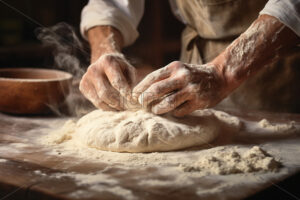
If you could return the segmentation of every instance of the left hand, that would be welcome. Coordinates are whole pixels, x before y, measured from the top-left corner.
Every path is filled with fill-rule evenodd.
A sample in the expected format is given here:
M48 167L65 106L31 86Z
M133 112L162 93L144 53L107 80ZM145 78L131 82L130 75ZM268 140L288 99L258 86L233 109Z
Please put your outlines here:
M143 107L151 108L151 111L156 114L161 114L173 111L173 115L178 116L183 116L196 110L214 106L222 100L228 93L227 84L218 67L212 64L200 65L186 64L178 61L174 61L168 65L147 75L133 90L133 97L140 102Z

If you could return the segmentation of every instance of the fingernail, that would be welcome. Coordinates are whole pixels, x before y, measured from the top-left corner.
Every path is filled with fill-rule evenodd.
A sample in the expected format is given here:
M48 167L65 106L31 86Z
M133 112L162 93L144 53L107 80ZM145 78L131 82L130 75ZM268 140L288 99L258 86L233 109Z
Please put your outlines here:
M143 94L142 94L138 97L138 101L143 107Z

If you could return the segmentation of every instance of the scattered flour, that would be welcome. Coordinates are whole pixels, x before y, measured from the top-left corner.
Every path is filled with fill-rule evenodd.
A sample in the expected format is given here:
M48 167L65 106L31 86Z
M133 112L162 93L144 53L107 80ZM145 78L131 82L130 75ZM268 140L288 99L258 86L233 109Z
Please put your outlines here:
M244 152L240 152L236 149L233 149L225 151L218 151L213 154L202 157L196 161L191 165L181 165L180 167L183 171L188 172L202 172L210 174L229 175L227 174L245 173L263 171L265 172L270 171L277 171L281 165L279 161L276 160L259 147L255 146L250 149Z
M59 173L51 175L52 178L57 178L59 179L67 177L75 180L76 185L80 186L84 186L88 188L88 190L84 190L76 191L75 193L71 193L71 196L75 198L86 198L89 194L91 191L96 192L101 192L110 193L114 195L128 199L138 199L132 192L131 190L125 188L120 186L119 181L108 175L107 175L100 172L98 173L83 174L79 173Z
M8 161L5 159L0 159L0 163L3 163Z
M229 146L217 147L212 150L194 151L181 153L176 152L176 157L174 152L154 153L147 154L143 153L119 153L103 151L92 149L99 152L100 156L107 155L103 157L107 162L107 158L127 154L126 158L138 158L122 163L123 167L117 169L115 174L109 174L103 170L85 174L72 172L66 173L56 173L49 176L57 179L69 178L73 179L76 185L85 188L70 193L70 197L77 199L88 198L92 191L100 194L109 193L124 199L139 199L131 189L124 186L123 180L116 178L128 169L139 169L138 165L143 161L148 161L147 167L156 166L160 169L154 177L149 174L128 177L132 182L136 181L141 187L152 188L185 188L192 187L197 181L200 178L210 174L223 175L242 173L250 174L248 173L259 172L263 173L270 172L277 172L280 168L281 164L275 159L259 147L255 146L251 148L246 147ZM209 191L214 190L220 193L220 188L213 188ZM230 187L230 182L220 186ZM201 196L203 192L203 189L196 192ZM136 167L129 167L134 163ZM117 167L111 163L111 167ZM161 165L167 165L164 167Z
M281 165L279 161L257 146L251 148L245 147L229 146L215 147L210 149L177 151L144 153L129 153L125 152L121 153L109 151L104 151L97 148L91 148L83 142L84 138L76 136L80 124L89 121L85 119L76 123L73 121L67 121L61 129L46 135L40 140L41 144L45 144L52 149L51 153L60 156L70 156L82 162L87 160L105 163L109 163L110 166L121 167L120 169L138 169L142 167L155 167L159 168L159 172L166 177L176 177L172 179L149 179L146 177L138 181L140 185L154 187L156 186L167 187L174 184L187 185L194 185L191 176L201 177L210 174L225 175L241 173L266 172L275 172L279 170ZM129 196L131 200L136 198L130 190L122 187L118 180L101 172L97 172L88 174L74 173L59 173L55 175L55 178L69 177L74 179L79 186L88 186L89 189L97 192L108 192L122 197ZM210 120L218 121L219 128L214 130L220 131L221 124L231 127L231 131L238 131L242 125L241 121L237 118L223 112L209 109L197 114L202 117L208 115ZM128 113L117 116L120 121L128 118ZM74 196L89 195L80 192ZM102 123L110 123L111 121L103 120ZM160 117L157 121L161 122L163 117ZM96 120L89 117L90 121ZM92 115L97 119L99 116ZM151 118L147 115L143 117ZM121 173L123 170L117 170ZM90 129L93 128L92 123ZM116 125L111 127L113 129Z
M45 176L48 175L40 170L36 170L35 169L34 174L42 176Z
M96 123L91 124L83 130L77 128L90 121L96 121L98 124L99 115L105 118L102 111L92 115L92 117L83 118L76 123L73 121L67 121L61 129L53 132L42 138L42 143L52 146L56 146L54 154L63 155L71 155L85 159L92 159L113 164L131 166L147 166L151 165L158 166L173 166L181 168L185 172L198 172L204 174L226 174L243 173L265 171L275 171L279 169L280 163L257 146L250 149L243 150L242 148L234 147L217 147L210 149L199 151L191 151L171 152L160 153L156 152L150 153L120 153L108 151L103 151L96 148L91 148L84 141L82 130L85 134L89 134L88 130L93 130ZM204 116L211 121L213 119L215 124L218 120L218 127L223 122L233 130L238 130L242 125L239 119L224 112L208 109L197 115ZM125 112L116 116L111 112L103 112L109 115L113 115L115 121L117 118L120 124L124 121L134 123L134 117L130 118L132 113ZM138 125L150 118L157 117L143 113L137 115L144 120L138 119ZM100 136L103 132L107 131L106 137L109 137L107 134L114 134L111 130L105 130L105 126L95 132ZM161 116L153 122L164 123ZM107 119L100 122L109 124L113 121ZM262 120L259 124L266 124L266 120ZM166 134L167 133L159 131L155 134ZM167 135L169 137L173 132L169 131ZM141 130L136 125L133 129ZM110 128L114 128L116 125L110 125ZM105 140L108 138L95 138ZM175 138L174 141L182 141ZM195 129L199 131L204 129ZM144 115L143 119L140 115ZM120 128L116 130L122 131ZM221 129L213 129L216 131Z
M138 199L138 195L126 184L123 181L136 184L142 187L155 189L184 188L191 188L208 177L207 175L216 175L227 180L226 178L230 179L230 174L239 174L238 177L252 177L256 178L265 175L275 176L281 169L281 163L258 146L240 146L230 145L207 148L201 148L177 151L141 153L136 153L105 151L98 148L92 148L84 143L82 138L76 136L78 129L78 123L70 120L65 123L64 127L51 133L46 134L38 141L48 149L48 154L66 158L76 161L76 165L90 163L101 164L97 171L85 173L81 172L58 173L50 176L54 178L69 178L73 179L75 184L79 186L79 189L69 194L69 197L76 199L88 198L90 194L109 195L113 195L117 198L122 199ZM239 131L241 127L245 127L239 118L234 117L224 112L208 109L201 116L208 116L219 123L218 134L222 134L222 126L224 125L234 132ZM211 191L215 191L221 193L224 188L231 187L231 182L225 182L215 188L211 188L205 191L205 185L196 191L198 196L202 196ZM129 173L137 171L141 173L136 176L126 176ZM235 183L239 184L241 180L237 178ZM256 122L256 128L260 125ZM255 179L254 182L261 181ZM109 123L109 120L103 123ZM126 180L121 177L126 177Z
M101 173L82 174L80 173L59 173L52 175L56 178L62 178L67 177L75 179L77 181L78 185L89 185L102 184L113 185L118 183L118 181L114 179L113 179L108 175Z
M297 131L297 129L294 121L292 121L288 123L278 124L274 124L270 123L267 119L262 119L258 124L260 128L264 129L265 130L269 131L273 133L277 133L281 134L288 133L293 133Z

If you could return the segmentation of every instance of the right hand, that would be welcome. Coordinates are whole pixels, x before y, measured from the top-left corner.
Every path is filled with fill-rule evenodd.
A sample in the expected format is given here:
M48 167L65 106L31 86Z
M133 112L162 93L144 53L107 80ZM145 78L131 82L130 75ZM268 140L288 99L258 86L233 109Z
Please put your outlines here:
M115 111L116 110L124 110L124 99L131 101L131 89L135 82L136 70L132 65L131 66L121 53L112 53L110 54L104 54L88 67L87 72L83 76L80 82L79 88L83 95L88 99L98 108L105 110Z
M192 112L197 109L202 109L215 106L218 103L229 94L228 85L219 68L219 66L213 63L208 63L204 65L199 65L183 63L179 61L175 61L166 66L147 75L133 90L133 94L135 94L135 99L138 100L141 105L146 108L150 108L154 114L163 114L171 111L174 116L181 117Z

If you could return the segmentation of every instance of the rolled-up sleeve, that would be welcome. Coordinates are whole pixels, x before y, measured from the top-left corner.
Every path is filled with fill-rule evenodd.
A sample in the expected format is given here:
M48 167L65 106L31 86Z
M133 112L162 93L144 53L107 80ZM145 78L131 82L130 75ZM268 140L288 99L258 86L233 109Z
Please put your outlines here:
M144 9L144 0L89 0L88 4L84 7L81 14L81 18L80 29L82 35L86 40L86 34L87 30L93 27L98 26L105 25L109 25L114 27L120 31L123 37L124 41L124 45L127 46L133 43L137 39L138 35L137 27L143 15Z
M284 24L292 30L300 37L300 0L269 0L262 11L261 10L260 14L267 14L275 17Z

